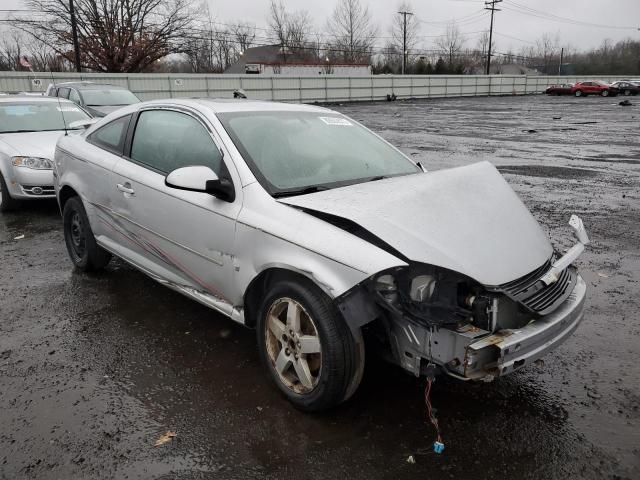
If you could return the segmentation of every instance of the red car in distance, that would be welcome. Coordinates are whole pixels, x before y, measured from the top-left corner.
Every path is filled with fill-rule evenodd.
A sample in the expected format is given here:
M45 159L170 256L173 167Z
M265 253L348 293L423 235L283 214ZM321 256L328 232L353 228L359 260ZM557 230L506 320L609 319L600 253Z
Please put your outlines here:
M556 85L552 85L546 89L546 94L551 95L568 95L572 94L572 90L573 84L560 84Z
M570 92L577 97L590 95L613 96L617 95L619 92L617 88L601 81L591 81L579 82L573 85Z

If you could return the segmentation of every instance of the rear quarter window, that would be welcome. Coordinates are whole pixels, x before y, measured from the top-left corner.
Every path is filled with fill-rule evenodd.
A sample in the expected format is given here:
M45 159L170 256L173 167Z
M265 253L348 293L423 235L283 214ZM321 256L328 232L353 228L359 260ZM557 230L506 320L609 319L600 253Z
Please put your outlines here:
M110 122L92 133L88 138L89 142L99 147L118 155L122 155L126 136L131 117L131 115L126 115Z

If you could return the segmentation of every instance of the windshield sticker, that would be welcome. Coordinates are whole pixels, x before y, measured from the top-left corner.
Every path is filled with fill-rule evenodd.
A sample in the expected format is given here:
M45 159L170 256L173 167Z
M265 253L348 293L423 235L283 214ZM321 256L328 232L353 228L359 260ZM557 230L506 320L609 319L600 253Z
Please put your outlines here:
M352 126L353 124L346 119L347 118L337 117L317 117L327 125L338 126Z
M70 106L66 106L62 107L60 106L55 108L61 112L78 112L80 111L78 107Z

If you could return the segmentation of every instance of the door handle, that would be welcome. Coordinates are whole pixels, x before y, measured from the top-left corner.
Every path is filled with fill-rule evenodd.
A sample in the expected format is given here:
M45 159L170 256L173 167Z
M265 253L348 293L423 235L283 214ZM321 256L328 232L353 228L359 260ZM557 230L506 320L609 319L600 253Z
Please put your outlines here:
M135 194L135 191L131 188L131 184L128 182L124 183L126 184L117 184L117 189L122 192L126 194L133 195Z

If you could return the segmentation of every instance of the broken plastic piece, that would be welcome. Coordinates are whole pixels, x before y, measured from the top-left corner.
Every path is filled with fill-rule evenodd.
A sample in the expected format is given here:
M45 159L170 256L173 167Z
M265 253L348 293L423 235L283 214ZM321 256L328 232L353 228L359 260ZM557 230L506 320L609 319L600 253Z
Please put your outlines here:
M586 230L582 221L578 216L574 214L570 218L569 224L574 230L575 234L577 238L582 244L587 245L590 243Z
M438 441L435 441L433 445L433 449L435 453L440 454L444 451L444 447L445 448L443 443Z

